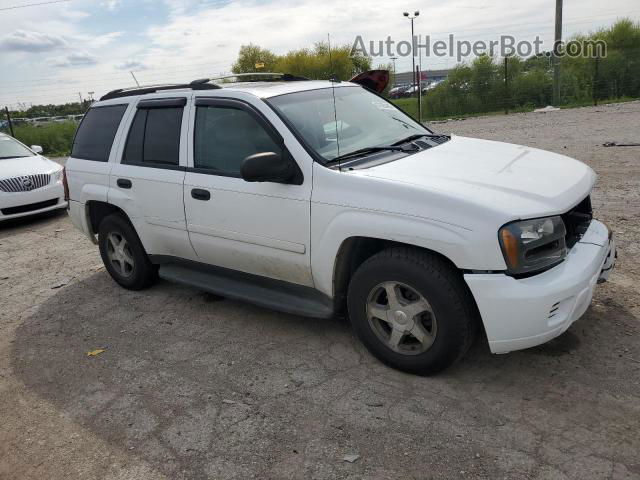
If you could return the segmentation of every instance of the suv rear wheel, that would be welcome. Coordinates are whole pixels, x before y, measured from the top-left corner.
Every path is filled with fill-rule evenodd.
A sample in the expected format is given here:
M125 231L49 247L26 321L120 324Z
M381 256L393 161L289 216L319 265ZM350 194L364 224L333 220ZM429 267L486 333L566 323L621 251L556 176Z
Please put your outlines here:
M119 214L113 214L104 218L100 224L98 238L100 251L105 267L113 279L119 284L127 289L136 290L142 289L152 284L157 278L157 269L150 261L134 229L128 221Z
M356 333L371 353L388 365L411 373L426 374L435 373L447 367L463 356L473 341L477 323L475 305L458 272L444 260L435 254L409 248L393 248L379 253L365 261L354 274L349 285L348 302L349 316Z

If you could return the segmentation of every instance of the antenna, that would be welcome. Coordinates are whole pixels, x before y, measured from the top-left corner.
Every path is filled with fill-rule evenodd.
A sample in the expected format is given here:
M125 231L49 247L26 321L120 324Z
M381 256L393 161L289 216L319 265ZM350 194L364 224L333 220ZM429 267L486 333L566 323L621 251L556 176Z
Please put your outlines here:
M130 71L130 73L132 76L138 87L140 87L140 85L138 81L137 80L137 79L134 74L133 71Z
M330 35L328 32L327 36L328 40L328 49L330 65L330 80L334 80L334 76L332 60L331 46L330 39Z

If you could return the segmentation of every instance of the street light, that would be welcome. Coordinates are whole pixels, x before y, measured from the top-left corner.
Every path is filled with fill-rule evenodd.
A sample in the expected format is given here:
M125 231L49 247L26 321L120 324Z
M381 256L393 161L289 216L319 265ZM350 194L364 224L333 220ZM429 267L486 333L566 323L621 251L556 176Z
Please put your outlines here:
M411 42L412 64L412 77L414 80L411 84L415 85L416 76L415 67L415 62L414 39L414 19L419 16L420 12L416 10L411 16L409 12L404 12L403 15L408 18L411 22Z
M393 56L389 58L392 60L393 64L393 84L395 87L396 79L396 61L398 57Z

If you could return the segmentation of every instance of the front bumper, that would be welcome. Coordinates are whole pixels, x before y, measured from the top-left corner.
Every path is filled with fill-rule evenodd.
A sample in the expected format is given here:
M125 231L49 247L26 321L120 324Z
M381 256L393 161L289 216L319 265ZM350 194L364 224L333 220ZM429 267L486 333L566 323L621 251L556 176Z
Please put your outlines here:
M0 192L0 221L36 214L66 207L67 203L64 199L64 189L61 182L54 182L49 185L32 191L10 193Z
M570 251L563 263L543 273L524 279L518 279L502 274L466 274L464 277L477 303L484 325L492 353L505 353L538 345L546 342L566 331L573 322L582 316L590 305L595 285L607 279L614 267L616 256L615 241L603 223L593 220L584 236Z

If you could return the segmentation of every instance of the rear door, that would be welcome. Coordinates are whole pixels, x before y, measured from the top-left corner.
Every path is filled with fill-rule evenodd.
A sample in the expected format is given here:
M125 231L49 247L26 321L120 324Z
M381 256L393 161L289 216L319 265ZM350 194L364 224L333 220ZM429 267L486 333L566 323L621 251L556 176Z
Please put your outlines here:
M83 204L90 200L96 200L106 202L109 185L109 175L116 157L117 146L125 126L122 120L129 106L128 99L124 102L107 104L91 108L84 117L75 136L71 154L65 163L71 201Z
M187 143L189 108L187 95L171 95L173 96L149 99L141 98L130 116L128 132L120 150L120 162L114 165L110 178L109 202L120 207L128 214L148 254L170 256L192 259L195 255L188 239L184 214L183 185L187 160Z
M308 156L275 114L264 104L229 97L225 98L196 98L193 119L193 137L190 141L190 167L185 178L185 210L190 239L200 262L303 285L312 285L310 266L310 224L311 162L301 163L302 156ZM240 166L247 156L262 152L276 152L290 157L301 168L302 184L297 185L267 182L247 182L240 177Z

